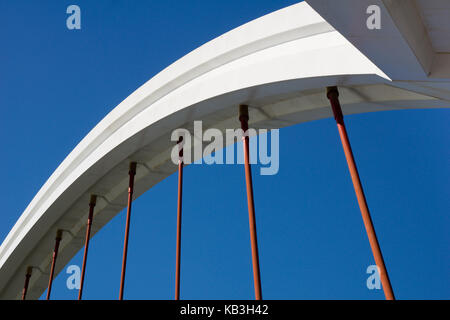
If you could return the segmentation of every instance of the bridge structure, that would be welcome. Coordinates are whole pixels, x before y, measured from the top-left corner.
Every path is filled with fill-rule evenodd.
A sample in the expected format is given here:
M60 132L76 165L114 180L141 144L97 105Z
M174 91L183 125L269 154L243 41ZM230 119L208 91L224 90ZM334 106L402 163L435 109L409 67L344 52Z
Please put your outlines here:
M126 206L127 218L119 299L123 299L128 239L131 233L130 225L132 201L174 172L178 171L178 207L176 267L175 300L180 298L180 261L183 160L176 167L171 160L171 150L175 147L170 135L177 127L192 130L194 120L202 120L205 127L224 130L228 128L281 128L308 121L331 117L335 118L365 226L376 264L379 268L386 299L395 299L361 184L344 122L344 115L389 110L416 108L449 108L450 99L450 2L443 0L308 0L264 16L241 26L207 43L183 57L152 78L123 101L92 129L59 166L29 204L0 247L0 299L38 299L46 289L50 299L53 279L80 249L84 249L80 300L82 296L84 274L88 271L88 256L89 240ZM254 205L248 149L248 138L244 138L245 166L255 299L262 299ZM371 26L367 19L374 19L377 14L381 18L379 28ZM180 156L193 150L180 147Z

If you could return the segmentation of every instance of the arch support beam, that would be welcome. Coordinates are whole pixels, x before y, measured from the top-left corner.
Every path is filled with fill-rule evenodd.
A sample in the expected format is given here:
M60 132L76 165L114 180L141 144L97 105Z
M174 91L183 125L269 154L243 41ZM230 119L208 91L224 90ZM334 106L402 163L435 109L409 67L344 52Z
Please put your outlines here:
M333 86L334 87L327 87L327 98L329 99L337 125L340 137L347 162L354 188L362 216L365 228L367 233L374 258L379 271L381 281L386 299L389 300L395 300L394 294L391 285L377 237L375 231L367 203L358 172L347 133L339 100L339 93L337 87Z

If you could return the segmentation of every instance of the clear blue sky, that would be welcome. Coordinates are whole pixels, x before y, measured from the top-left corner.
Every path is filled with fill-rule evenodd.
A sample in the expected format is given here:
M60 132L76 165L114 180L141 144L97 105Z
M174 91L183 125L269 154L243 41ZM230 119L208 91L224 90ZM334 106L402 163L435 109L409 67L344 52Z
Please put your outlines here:
M4 239L30 201L51 174L83 137L112 109L142 84L171 63L202 44L246 22L296 2L291 0L225 1L103 1L1 1L0 6L0 103L1 185L0 239ZM333 118L288 127L280 131L280 170L278 176L253 175L263 294L265 299L384 299L383 291L366 289L366 267L374 264ZM450 155L449 127L450 110L406 110L346 116L346 122L369 205L396 296L401 299L450 299L449 207ZM243 167L238 165L194 166L186 167L184 190L181 298L186 299L252 299L254 295ZM176 175L172 175L139 198L133 207L125 299L173 299L174 289L176 206ZM118 299L125 216L124 210L93 238L89 252L84 299ZM82 31L69 31L66 27L66 7L71 4L80 5L82 12ZM65 283L68 275L62 272L55 280L51 297L58 299L75 299L78 292L67 290ZM81 264L81 250L69 264Z

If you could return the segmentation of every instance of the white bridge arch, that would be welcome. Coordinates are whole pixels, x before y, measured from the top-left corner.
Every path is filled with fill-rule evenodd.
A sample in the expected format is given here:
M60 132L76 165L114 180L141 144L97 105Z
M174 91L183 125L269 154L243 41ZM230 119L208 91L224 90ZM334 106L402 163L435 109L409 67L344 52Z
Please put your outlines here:
M447 33L441 34L430 32L432 26L439 18L430 13L429 6L437 6L450 11L450 4L445 1L411 1L400 4L390 1L344 0L333 6L336 1L312 0L288 7L252 21L209 42L185 56L148 81L113 110L87 135L54 172L25 210L0 247L0 299L16 299L20 297L27 266L35 266L41 270L32 272L27 298L38 299L46 289L55 236L58 229L66 230L62 240L55 272L59 273L84 244L86 218L90 194L98 194L92 236L127 205L128 167L131 160L138 163L135 187L135 199L177 169L170 159L170 152L174 144L170 139L171 131L180 127L192 129L193 120L202 120L204 128L213 127L221 129L238 127L238 105L244 103L250 105L250 126L254 128L279 128L303 122L333 116L324 89L328 86L339 86L341 103L345 114L409 108L438 108L450 106L450 53L450 41L444 36L450 32L449 20L441 22ZM365 27L365 8L372 4L379 5L383 15L382 30L370 30ZM352 15L362 24L355 27ZM369 32L378 32L374 38Z

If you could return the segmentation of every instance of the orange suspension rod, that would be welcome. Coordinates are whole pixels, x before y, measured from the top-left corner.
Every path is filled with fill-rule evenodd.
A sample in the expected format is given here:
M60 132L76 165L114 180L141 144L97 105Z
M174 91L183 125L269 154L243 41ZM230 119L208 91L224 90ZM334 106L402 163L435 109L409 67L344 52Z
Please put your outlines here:
M181 252L181 234L182 212L182 194L183 172L183 149L181 144L184 138L180 137L178 142L179 146L179 152L178 175L178 192L177 215L177 237L176 242L177 240L176 247L176 268L175 291L175 300L180 300L180 266L181 256L180 258Z
M134 179L136 172L136 162L130 163L129 176L128 200L127 213L124 244L123 253L123 259L122 263L121 280L120 289L119 300L123 300L124 287L125 281L125 276L127 257L128 246L129 232L130 225L131 209L132 199L134 187Z
M337 87L327 87L327 96L330 102L337 125L348 166L361 213L372 251L376 264L380 272L380 277L385 296L387 300L395 300L394 295L386 268L377 237L375 231L368 207L360 179L345 126L343 115L339 100L339 93Z
M261 300L262 298L260 274L259 259L257 237L254 204L251 169L249 151L249 137L244 133L247 133L248 127L249 114L247 105L239 105L239 119L241 123L241 128L244 134L243 139L244 158L245 168L246 185L248 205L249 221L250 235L252 255L252 259L254 283L255 300Z
M32 273L32 267L28 267L27 270L27 272L25 278L25 282L22 294L22 300L24 300L26 299L26 295L28 290L29 281L31 277Z
M96 197L95 195L91 195L89 206L89 214L88 216L86 232L85 247L83 259L82 270L81 274L80 287L78 296L78 300L82 300L82 294L83 290L85 273L86 267L87 257L89 245L90 235L93 217L94 208L96 204Z
M60 242L62 238L62 231L58 229L57 234L55 241L55 245L53 254L52 258L52 262L49 280L46 299L47 301L48 299L49 301L51 292L53 279L54 275L55 266L59 248Z

